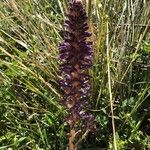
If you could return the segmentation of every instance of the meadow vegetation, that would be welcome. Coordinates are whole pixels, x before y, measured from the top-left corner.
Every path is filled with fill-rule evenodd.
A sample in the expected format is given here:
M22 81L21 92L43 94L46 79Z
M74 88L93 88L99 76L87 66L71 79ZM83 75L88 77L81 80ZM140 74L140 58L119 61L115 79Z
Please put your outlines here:
M63 23L67 9L67 0L1 0L0 3L0 149L3 150L11 149L16 150L67 150L67 139L68 127L64 120L64 116L66 116L66 109L60 105L60 101L62 94L58 81L61 79L59 71L59 52L58 48L63 36L61 32ZM96 149L115 150L150 150L150 52L150 0L82 0L88 16L88 23L93 36L89 39L93 41L94 59L93 65L89 72L91 78L90 82L92 86L90 99L91 113L95 116L96 120L97 132L87 135L78 146L79 150L92 150Z

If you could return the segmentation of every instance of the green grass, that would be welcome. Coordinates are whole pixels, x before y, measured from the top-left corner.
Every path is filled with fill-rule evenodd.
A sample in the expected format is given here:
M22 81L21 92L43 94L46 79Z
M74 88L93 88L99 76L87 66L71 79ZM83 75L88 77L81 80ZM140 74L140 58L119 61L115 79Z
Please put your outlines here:
M61 78L59 74L58 47L62 39L60 33L67 8L67 0L44 0L38 1L24 0L1 0L0 5L0 98L0 149L4 150L10 148L14 150L65 150L67 147L67 136L68 128L63 119L66 113L65 109L58 103L62 95L58 82ZM150 24L150 15L150 2L138 0L132 1L116 1L112 0L106 1L98 0L83 1L89 18L88 22L90 26L90 30L93 34L91 40L93 41L94 59L93 66L89 73L91 76L91 82L92 88L90 102L92 107L91 111L96 117L96 122L98 131L94 134L88 135L78 147L82 150L94 149L125 150L143 150L150 149L150 124L149 120L150 102Z

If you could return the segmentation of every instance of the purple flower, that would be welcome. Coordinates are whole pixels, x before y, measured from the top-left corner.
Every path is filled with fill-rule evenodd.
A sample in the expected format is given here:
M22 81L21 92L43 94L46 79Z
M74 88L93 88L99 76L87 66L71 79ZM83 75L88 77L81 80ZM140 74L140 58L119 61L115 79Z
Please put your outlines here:
M73 0L73 1L69 3L69 6L67 15L68 19L64 22L64 29L63 33L64 37L59 49L60 51L60 57L59 57L62 63L60 66L60 72L63 79L63 80L60 81L61 90L62 89L64 93L63 99L61 101L62 104L67 107L69 114L66 118L66 120L72 129L73 128L80 128L84 126L84 129L92 130L94 126L94 118L92 114L88 111L89 106L88 101L90 89L90 85L89 80L90 76L86 74L88 69L92 66L93 53L92 46L92 42L88 41L87 38L91 36L91 33L86 30L88 30L87 17L85 11L81 2Z

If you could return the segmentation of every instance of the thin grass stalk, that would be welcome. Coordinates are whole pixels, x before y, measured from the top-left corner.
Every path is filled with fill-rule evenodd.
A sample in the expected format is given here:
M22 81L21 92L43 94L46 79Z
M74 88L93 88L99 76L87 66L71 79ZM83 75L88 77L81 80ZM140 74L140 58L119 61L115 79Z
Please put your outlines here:
M106 39L107 53L107 65L108 79L108 83L109 97L111 110L112 124L113 134L113 138L114 150L117 150L116 136L115 125L114 117L113 102L114 104L113 100L112 91L111 87L112 87L111 83L111 79L110 64L110 51L108 43L109 43L109 34L108 21L107 24L107 32Z

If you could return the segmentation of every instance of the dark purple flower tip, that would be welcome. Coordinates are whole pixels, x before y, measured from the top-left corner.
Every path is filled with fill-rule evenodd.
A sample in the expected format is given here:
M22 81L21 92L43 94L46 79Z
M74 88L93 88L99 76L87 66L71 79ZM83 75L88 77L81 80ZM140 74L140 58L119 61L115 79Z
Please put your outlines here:
M60 56L60 60L65 61L69 56L69 52L65 51L67 52L61 54Z
M67 74L71 73L74 69L75 68L71 68L73 67L67 63L63 63L65 64L60 65L60 70L61 74Z
M87 31L89 28L87 22L84 23L84 25L83 23L79 29L82 30Z
M63 42L60 46L59 48L60 52L68 51L71 50L71 46L70 43L66 42Z
M89 37L93 34L89 32L84 32L84 36Z
M68 17L71 23L74 23L75 19L72 15L68 13L66 16Z

